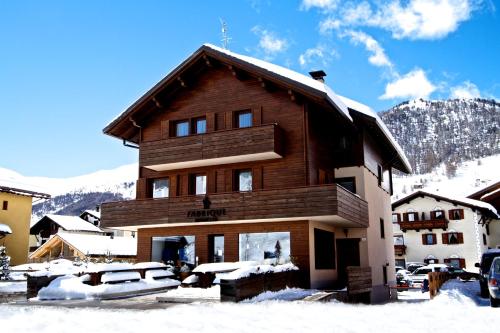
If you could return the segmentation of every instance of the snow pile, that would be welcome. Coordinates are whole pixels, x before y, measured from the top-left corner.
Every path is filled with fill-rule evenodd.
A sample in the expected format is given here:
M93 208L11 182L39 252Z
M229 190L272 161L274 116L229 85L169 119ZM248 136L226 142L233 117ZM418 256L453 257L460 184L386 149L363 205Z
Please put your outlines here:
M0 284L0 295L3 294L18 293L22 293L26 292L27 288L27 283L24 281L2 281Z
M138 269L157 268L167 268L167 267L164 263L156 262L141 262L133 265L133 268Z
M179 287L175 289L170 290L162 295L170 298L186 298L209 299L220 299L220 286L216 285L209 288L185 288Z
M202 264L196 267L193 272L205 273L212 272L224 272L231 271L250 266L255 266L259 264L255 261L241 261L237 262L232 262L212 263Z
M1 224L0 222L0 234L11 234L12 232L11 228L7 225L5 224Z
M228 273L224 273L216 274L216 279L213 283L220 283L220 280L235 280L247 277L253 274L278 273L287 271L298 270L298 267L297 267L291 263L286 264L273 266L271 265L266 265L248 266L240 268L232 272Z
M128 293L135 293L140 294L152 289L165 288L179 286L180 282L176 280L168 279L155 280L151 279L141 279L140 281L115 284L104 284L93 286L84 284L88 276L76 277L71 275L67 275L56 278L48 286L41 289L38 294L38 300L63 300L86 299L98 299L111 296L115 294ZM122 274L120 273L111 273L114 274Z
M165 269L156 269L154 270L147 270L145 273L145 278L148 279L158 279L175 276L175 274Z
M198 283L199 279L198 276L197 276L193 274L189 276L182 281L183 284L188 284L186 285Z
M255 303L259 302L275 300L282 301L290 301L301 300L308 296L310 296L319 291L316 290L308 289L292 288L288 288L278 291L267 291L256 296L250 299L244 300L240 303Z
M102 274L101 278L101 282L104 283L108 283L124 281L139 280L141 279L141 276L139 272L110 272Z

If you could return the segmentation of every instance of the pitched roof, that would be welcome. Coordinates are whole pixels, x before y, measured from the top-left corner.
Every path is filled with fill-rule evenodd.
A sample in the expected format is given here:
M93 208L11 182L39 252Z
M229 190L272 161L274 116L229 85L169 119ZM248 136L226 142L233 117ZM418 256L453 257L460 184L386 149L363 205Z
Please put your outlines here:
M85 210L81 215L80 213L80 217L86 213L93 216L94 217L99 219L101 218L101 214L99 210L99 212L94 210Z
M137 242L136 238L128 237L114 237L98 235L59 232L30 255L30 258L36 257L37 253L43 252L45 248L52 246L57 240L61 240L74 249L85 255L103 256L109 254L113 256L135 256L137 252Z
M497 212L495 208L491 205L487 203L481 201L468 198L455 197L451 196L446 196L444 195L426 191L416 191L405 197L392 203L392 209L393 209L409 202L416 198L425 196L463 206L479 210L489 217L499 219L500 217Z
M51 214L47 214L30 228L32 230L36 230L41 227L41 225L48 219L52 221L58 225L66 231L82 231L89 232L102 233L103 231L99 228L77 216L71 216Z
M497 192L500 188L500 181L498 181L480 190L469 195L468 198L477 199L481 199L490 195Z
M0 185L0 192L15 194L19 195L28 196L44 199L49 199L51 196L48 194L29 190L20 188L17 185L16 187Z
M204 44L190 56L174 69L164 78L134 103L126 110L114 119L104 128L103 132L107 134L129 140L131 138L126 138L116 134L114 130L122 121L131 119L136 112L149 101L153 99L165 86L174 82L179 78L181 73L192 63L204 55L212 56L221 61L239 66L246 70L258 73L261 76L290 86L307 95L327 102L331 107L339 112L347 121L354 122L351 111L358 112L373 120L377 128L395 153L395 166L400 170L404 172L411 172L411 167L403 151L392 135L374 111L367 106L342 96L336 94L332 89L322 82L300 73L262 60L247 56L238 54L211 44Z

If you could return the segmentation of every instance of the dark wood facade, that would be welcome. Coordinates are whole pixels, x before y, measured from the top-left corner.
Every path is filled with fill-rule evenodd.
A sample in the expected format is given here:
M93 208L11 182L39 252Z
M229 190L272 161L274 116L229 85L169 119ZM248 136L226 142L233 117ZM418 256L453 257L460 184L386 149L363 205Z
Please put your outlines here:
M152 255L152 237L191 235L196 237L196 255L201 263L209 261L209 235L224 235L225 261L239 261L238 234L290 231L290 251L300 268L307 273L310 265L309 233L311 220L343 228L370 228L367 200L356 194L355 185L350 191L340 185L336 170L347 167L358 167L379 177L379 188L389 194L392 190L391 167L397 167L404 172L408 171L393 145L384 137L374 119L332 101L326 93L225 53L202 47L103 130L107 134L138 145L139 151L139 173L136 200L102 204L101 227L137 228L138 232L138 260L150 260ZM193 175L206 175L206 195L195 195L191 192ZM168 179L168 197L153 198L152 184L158 179ZM237 175L243 170L251 173L251 191L239 192ZM241 112L251 116L250 126L241 127L238 118ZM198 133L196 125L201 118L204 122L204 131ZM178 131L180 123L186 126L181 136Z

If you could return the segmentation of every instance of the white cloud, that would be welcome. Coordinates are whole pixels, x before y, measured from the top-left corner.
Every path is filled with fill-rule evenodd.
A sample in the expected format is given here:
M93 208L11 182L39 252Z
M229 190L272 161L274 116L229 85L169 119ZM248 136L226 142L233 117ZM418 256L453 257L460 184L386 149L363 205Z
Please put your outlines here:
M471 82L470 81L466 81L459 85L451 88L450 90L451 94L450 93L450 98L455 99L469 99L480 98L481 96L480 92L477 86Z
M338 53L333 49L329 50L324 45L319 45L319 46L312 48L307 49L306 51L299 56L299 64L304 68L312 64L316 64L320 63L321 65L326 67L330 62L332 57L338 57Z
M327 17L320 25L320 32L325 33L340 26L358 26L377 27L391 32L393 37L397 39L437 39L445 37L456 30L461 23L469 19L472 12L480 7L482 0L411 0L407 1L393 0L389 2L376 2L374 8L366 1L356 4L349 2L343 7L338 10L337 16Z
M269 31L261 28L258 26L256 26L251 29L251 31L260 37L259 44L259 48L262 49L268 58L278 53L284 52L289 46L289 42L284 38L278 38L275 33Z
M317 8L321 9L325 11L331 11L337 8L339 1L340 0L303 0L301 5L301 9L309 10L309 9L313 8Z
M352 42L356 45L360 43L364 45L367 51L369 51L371 54L368 60L373 65L379 67L387 67L391 69L393 68L393 64L385 53L384 49L381 46L373 37L363 32L359 31L355 31L349 30L344 33L349 36Z
M422 98L427 99L431 93L433 93L437 88L428 79L425 73L422 69L417 68L408 73L403 76L398 76L394 81L387 84L383 95L378 98L383 99L415 99Z

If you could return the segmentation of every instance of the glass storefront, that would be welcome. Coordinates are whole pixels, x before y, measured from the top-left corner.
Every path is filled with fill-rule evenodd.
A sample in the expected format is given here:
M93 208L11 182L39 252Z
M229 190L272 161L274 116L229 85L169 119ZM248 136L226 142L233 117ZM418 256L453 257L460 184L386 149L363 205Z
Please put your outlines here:
M153 261L162 262L166 264L169 263L176 266L180 264L181 261L191 265L195 265L195 236L169 236L167 237L152 237L152 253L151 260Z
M268 233L245 233L239 234L239 261L254 261L271 264L278 263L284 263L290 261L290 232L272 232Z

